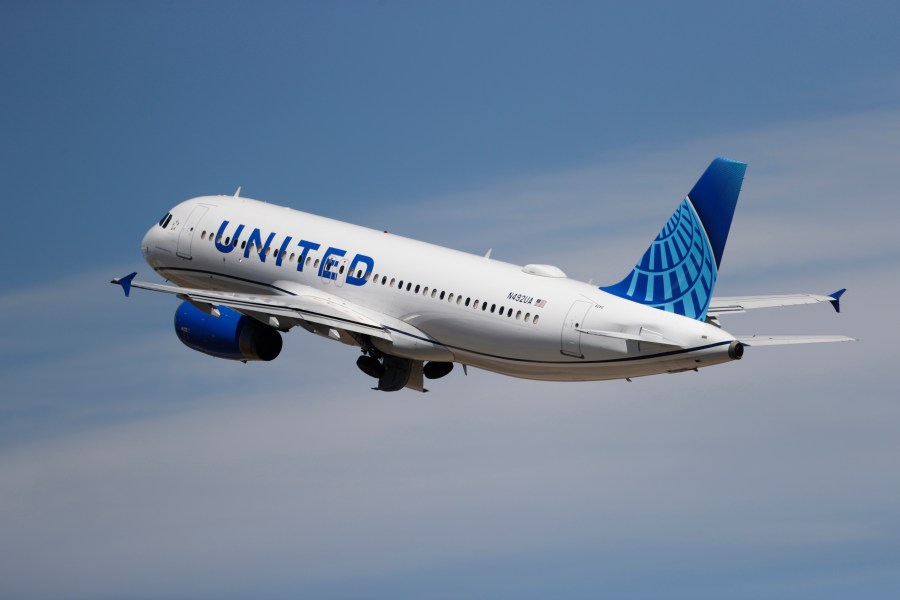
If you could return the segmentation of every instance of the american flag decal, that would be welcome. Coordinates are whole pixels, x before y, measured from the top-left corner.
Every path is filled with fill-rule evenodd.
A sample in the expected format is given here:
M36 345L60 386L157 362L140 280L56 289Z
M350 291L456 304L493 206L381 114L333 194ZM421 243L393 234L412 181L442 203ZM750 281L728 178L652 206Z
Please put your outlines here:
M546 306L547 300L539 299L537 300L536 300L534 304L536 308L542 308Z

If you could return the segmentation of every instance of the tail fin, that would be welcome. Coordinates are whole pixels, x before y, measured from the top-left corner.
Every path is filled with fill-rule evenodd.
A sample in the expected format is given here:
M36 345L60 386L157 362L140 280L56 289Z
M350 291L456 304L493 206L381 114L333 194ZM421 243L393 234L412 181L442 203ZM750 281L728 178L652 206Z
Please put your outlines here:
M633 270L620 282L614 285L600 288L608 293L643 304L699 320L705 320L747 164L724 158L716 158L710 165L669 220Z

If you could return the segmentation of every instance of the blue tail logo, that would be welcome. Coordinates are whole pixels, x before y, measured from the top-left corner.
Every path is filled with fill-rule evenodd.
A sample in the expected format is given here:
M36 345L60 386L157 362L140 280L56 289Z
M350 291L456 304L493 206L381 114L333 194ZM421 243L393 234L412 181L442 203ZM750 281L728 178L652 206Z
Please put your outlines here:
M643 304L699 320L705 320L747 164L718 157L712 163L663 228L631 273L615 285L600 288L605 292Z

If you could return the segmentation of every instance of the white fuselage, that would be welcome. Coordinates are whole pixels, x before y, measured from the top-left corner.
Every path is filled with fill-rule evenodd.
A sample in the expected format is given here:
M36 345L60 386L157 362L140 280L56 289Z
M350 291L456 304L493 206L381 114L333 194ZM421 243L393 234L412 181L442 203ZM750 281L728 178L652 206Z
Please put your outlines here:
M215 196L188 200L171 209L172 222L166 229L154 225L143 240L142 249L148 264L162 276L184 287L265 295L297 295L313 290L344 301L357 311L389 328L396 341L385 350L406 358L457 362L517 377L546 380L602 380L681 371L730 361L728 350L734 337L716 326L616 297L588 284L567 278L557 269L540 265L518 266L246 198ZM242 229L235 247L234 237L240 225Z

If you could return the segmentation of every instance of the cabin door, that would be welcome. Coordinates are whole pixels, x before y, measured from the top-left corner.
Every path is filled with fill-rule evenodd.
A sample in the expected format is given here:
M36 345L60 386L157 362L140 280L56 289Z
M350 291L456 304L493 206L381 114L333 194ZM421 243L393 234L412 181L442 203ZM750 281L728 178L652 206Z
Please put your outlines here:
M193 210L184 224L179 234L177 245L177 256L191 260L192 256L191 251L192 242L194 235L194 230L209 209L205 206L196 206Z

